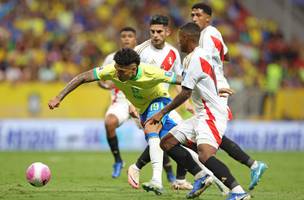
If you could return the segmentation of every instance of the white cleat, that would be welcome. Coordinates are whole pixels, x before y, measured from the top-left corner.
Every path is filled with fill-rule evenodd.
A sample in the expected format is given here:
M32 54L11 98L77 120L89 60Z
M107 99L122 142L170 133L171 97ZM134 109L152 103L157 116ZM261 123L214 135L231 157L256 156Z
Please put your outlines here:
M127 172L128 176L128 183L133 187L131 188L138 189L139 189L139 182L140 170L137 168L135 164L131 164L133 165L130 165Z
M172 183L172 189L177 190L192 190L193 188L192 184L184 179L185 180L176 180L176 181Z

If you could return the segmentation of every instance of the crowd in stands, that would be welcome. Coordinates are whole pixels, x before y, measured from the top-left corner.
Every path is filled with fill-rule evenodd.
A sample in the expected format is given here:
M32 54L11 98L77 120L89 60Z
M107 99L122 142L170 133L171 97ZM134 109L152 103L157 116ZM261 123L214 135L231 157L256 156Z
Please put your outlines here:
M142 42L149 37L148 22L151 15L159 13L170 16L172 31L169 41L177 47L177 28L184 23L191 20L190 15L192 4L198 1L166 0L153 1L147 0L134 0L130 1L118 0L54 0L50 1L28 0L23 1L12 0L1 2L0 13L0 81L7 81L15 83L27 81L39 81L43 82L62 81L67 81L80 72L93 68L101 64L105 56L119 48L117 41L119 30L126 25L134 27L138 33L138 41ZM225 73L234 89L239 90L250 87L256 87L271 92L283 87L290 87L295 88L304 86L304 44L296 37L287 42L276 23L267 19L257 19L237 1L214 0L209 2L213 8L213 24L220 30L229 49L231 61L225 65Z

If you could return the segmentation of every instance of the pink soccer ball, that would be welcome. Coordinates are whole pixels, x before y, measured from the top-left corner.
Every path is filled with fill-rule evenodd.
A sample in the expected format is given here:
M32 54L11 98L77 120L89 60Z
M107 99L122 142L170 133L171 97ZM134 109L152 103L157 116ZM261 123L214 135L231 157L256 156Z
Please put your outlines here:
M51 172L48 166L40 162L37 162L33 163L27 168L26 173L26 178L28 182L32 185L36 187L41 187L47 184L51 178Z

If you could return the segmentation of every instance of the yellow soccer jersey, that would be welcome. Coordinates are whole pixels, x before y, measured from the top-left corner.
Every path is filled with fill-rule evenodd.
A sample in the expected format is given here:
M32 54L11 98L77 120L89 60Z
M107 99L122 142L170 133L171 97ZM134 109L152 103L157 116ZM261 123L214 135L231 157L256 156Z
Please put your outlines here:
M169 97L168 91L160 83L176 83L176 74L172 72L167 72L158 68L159 67L152 66L142 63L138 67L138 71L136 77L130 80L123 82L118 79L117 75L116 70L113 63L105 66L95 68L94 73L95 77L100 80L109 80L113 81L117 88L121 90L126 96L129 101L137 108L138 108L140 113L142 114L153 100L160 97Z

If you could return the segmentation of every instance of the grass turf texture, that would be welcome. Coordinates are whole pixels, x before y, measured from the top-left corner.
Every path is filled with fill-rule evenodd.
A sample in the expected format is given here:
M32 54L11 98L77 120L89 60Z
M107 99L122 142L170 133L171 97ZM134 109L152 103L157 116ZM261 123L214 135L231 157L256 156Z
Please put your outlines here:
M33 200L38 199L75 200L104 199L119 200L117 199L138 200L143 199L147 200L158 199L185 199L186 191L172 191L163 173L163 178L165 193L161 196L156 196L153 192L147 193L143 189L135 190L128 185L126 171L128 166L136 160L140 152L122 152L122 156L127 165L124 169L120 178L116 179L111 178L113 159L110 152L0 152L0 200L24 200L29 199ZM254 200L304 200L303 190L304 180L304 164L303 160L304 156L304 152L263 152L261 153L250 153L253 158L267 162L269 168L264 175L260 183L251 194ZM41 188L36 188L27 183L25 177L25 170L32 162L41 161L50 167L52 174L52 179L47 185ZM230 158L223 152L219 152L218 157L222 159L230 168L232 172L240 183L247 189L250 179L250 172L248 168L239 164ZM212 186L198 198L211 200L220 199L226 199L219 194L216 187ZM151 166L150 164L142 170L140 179L141 183L149 180L151 176ZM193 179L189 174L187 178L192 183Z

